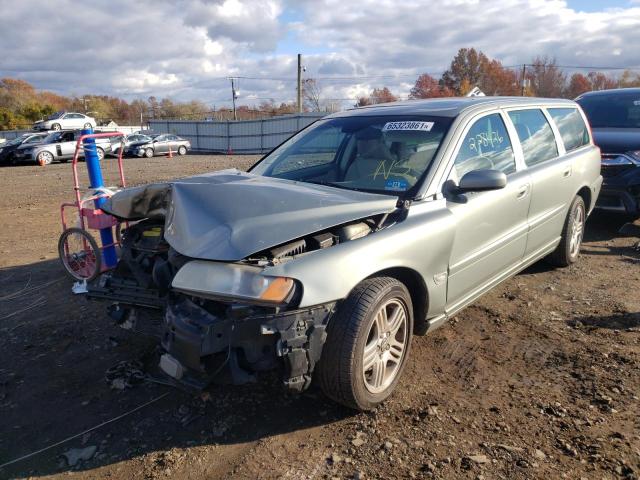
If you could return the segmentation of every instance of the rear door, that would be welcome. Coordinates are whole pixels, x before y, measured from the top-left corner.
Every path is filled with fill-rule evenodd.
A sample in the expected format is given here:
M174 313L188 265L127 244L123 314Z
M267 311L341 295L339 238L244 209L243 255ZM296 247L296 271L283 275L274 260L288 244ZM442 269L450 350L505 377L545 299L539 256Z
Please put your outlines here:
M519 265L525 252L528 228L527 219L531 194L529 175L516 158L513 142L514 132L509 133L504 113L494 112L474 119L463 134L456 151L453 168L443 189L448 208L456 219L456 231L449 262L449 274L447 292L447 311L455 310L480 291ZM502 189L482 192L458 193L452 187L457 184L464 174L470 171L485 169L499 170L507 175L507 186Z
M573 163L574 155L565 155L565 149L555 126L545 110L538 108L521 108L508 111L508 115L516 131L522 150L523 158L531 177L532 188L531 203L529 215L529 233L525 257L533 256L545 249L551 248L560 237L569 206L577 191L574 186Z
M162 135L158 137L157 137L155 141L154 142L154 151L157 153L167 153L168 151L168 140L167 135Z

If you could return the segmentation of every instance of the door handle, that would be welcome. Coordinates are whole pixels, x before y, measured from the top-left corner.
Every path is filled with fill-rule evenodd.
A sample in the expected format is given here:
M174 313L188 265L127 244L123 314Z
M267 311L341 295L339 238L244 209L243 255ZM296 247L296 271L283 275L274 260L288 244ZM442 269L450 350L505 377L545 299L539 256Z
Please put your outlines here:
M518 188L517 199L521 199L526 197L528 193L530 188L530 184L524 184Z
M572 168L570 166L569 168L564 170L563 173L563 178L566 178L571 176L572 172Z

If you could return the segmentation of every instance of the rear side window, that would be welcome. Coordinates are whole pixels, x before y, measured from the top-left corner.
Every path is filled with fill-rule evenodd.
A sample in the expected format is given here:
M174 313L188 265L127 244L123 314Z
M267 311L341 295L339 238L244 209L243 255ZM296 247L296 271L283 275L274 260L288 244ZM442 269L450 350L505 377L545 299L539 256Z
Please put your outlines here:
M516 171L515 158L510 140L504 122L499 114L490 114L476 121L466 135L454 163L456 172L459 178L470 171L486 169L500 170L507 175Z
M569 152L589 143L589 133L584 121L577 109L573 108L552 108L548 110L561 135L566 151Z
M514 125L523 150L524 160L527 166L532 166L553 158L558 157L558 151L554 135L550 125L541 110L537 109L530 109L526 110L509 111L509 116Z

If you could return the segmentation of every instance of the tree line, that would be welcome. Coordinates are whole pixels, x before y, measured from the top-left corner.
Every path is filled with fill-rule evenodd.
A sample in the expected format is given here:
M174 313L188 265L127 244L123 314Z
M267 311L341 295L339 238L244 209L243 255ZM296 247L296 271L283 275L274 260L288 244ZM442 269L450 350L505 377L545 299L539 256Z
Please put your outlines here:
M464 96L477 86L487 95L517 96L521 95L554 98L567 98L572 99L587 91L629 87L640 87L640 74L626 69L619 77L597 71L592 71L586 74L576 72L568 76L554 58L544 57L535 57L531 63L517 68L504 67L500 61L490 58L482 52L472 48L462 48L456 54L447 70L438 79L426 73L419 75L409 94L409 99L419 99L458 96ZM360 106L397 101L399 97L391 92L388 87L376 88L368 95L357 98L356 106Z

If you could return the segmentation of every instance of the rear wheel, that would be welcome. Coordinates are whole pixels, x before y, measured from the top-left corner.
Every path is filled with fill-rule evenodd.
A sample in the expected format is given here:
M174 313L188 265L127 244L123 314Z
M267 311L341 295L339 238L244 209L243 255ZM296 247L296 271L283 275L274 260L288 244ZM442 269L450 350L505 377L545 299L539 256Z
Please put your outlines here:
M52 125L52 130L58 131L61 130L61 125L59 123L55 123L53 124Z
M88 123L85 123L83 128L86 130L87 129L93 129L92 124L87 122Z
M100 147L97 147L96 149L97 151L98 159L101 160L104 158L105 154L104 150Z
M58 251L61 262L67 273L73 278L79 280L92 280L101 272L101 252L95 240L87 231L75 227L66 229L62 234L58 243Z
M412 302L406 287L396 279L388 277L378 277L365 280L355 288L349 296L340 306L337 314L330 322L327 332L327 338L318 367L318 379L325 394L332 399L349 407L361 410L371 410L391 395L399 380L410 351L411 333L413 329Z
M586 218L586 209L582 197L576 196L572 203L566 218L561 237L561 241L555 251L547 257L548 261L555 266L564 267L571 265L576 261L579 255L580 249L582 243Z

